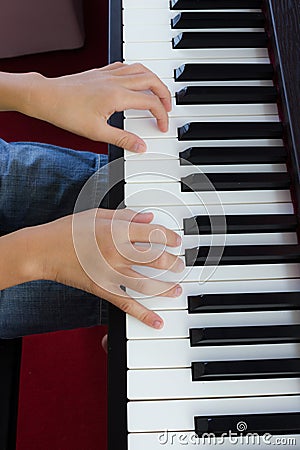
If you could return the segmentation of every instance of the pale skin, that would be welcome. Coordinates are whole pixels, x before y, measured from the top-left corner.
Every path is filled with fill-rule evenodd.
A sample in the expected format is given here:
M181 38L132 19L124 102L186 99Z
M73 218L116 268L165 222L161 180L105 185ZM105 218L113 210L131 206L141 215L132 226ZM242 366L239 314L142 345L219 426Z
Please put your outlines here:
M25 282L40 279L55 281L84 290L107 300L147 325L159 329L164 325L160 316L127 295L119 286L123 285L143 294L176 297L181 294L180 285L144 278L132 269L132 265L138 261L140 265L178 272L183 271L183 265L180 259L166 251L160 252L151 250L150 257L144 258L150 242L175 247L180 245L180 238L176 233L161 226L150 224L154 217L151 213L137 214L129 210L115 211L100 209L96 211L85 211L78 215L83 232L90 222L92 213L96 214L95 229L97 244L104 259L95 261L95 267L103 276L103 282L97 284L86 274L79 262L74 249L72 234L72 216L64 217L53 222L20 230L0 238L0 290ZM108 125L107 121L114 112L129 109L150 110L156 119L159 130L164 133L168 128L168 113L171 109L171 99L169 91L157 76L140 64L126 65L118 62L108 66L73 75L48 79L37 73L17 74L0 73L0 111L16 111L45 121L93 140L111 143L134 152L142 152L146 150L146 144L140 137ZM112 223L117 232L112 236ZM136 242L143 243L141 247L136 246Z

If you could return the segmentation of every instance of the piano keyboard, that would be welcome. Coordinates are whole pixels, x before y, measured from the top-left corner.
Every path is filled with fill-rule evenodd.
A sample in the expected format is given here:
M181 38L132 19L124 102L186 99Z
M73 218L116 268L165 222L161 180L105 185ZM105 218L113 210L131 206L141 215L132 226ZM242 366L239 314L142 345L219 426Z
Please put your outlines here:
M145 450L195 448L196 439L204 450L213 446L203 435L211 432L215 439L225 433L221 447L228 450L236 447L229 434L238 432L240 445L246 445L246 432L260 436L249 446L253 449L266 449L281 438L287 448L300 448L300 247L297 234L299 224L295 211L292 180L287 167L288 156L278 109L278 94L268 50L268 36L262 0L123 0L121 13L112 20L111 61L120 59L129 64L140 62L155 72L170 89L173 103L168 133L161 133L149 111L131 110L124 112L123 127L145 139L148 151L143 155L124 151L124 204L137 211L154 212L154 222L174 230L182 236L182 247L169 250L182 258L186 269L180 274L162 272L156 269L135 267L142 274L181 284L183 291L179 298L146 298L141 294L128 290L129 295L160 314L166 325L159 331L149 328L130 316L126 316L126 336L110 336L112 349L118 356L118 339L127 340L125 354L110 362L111 372L124 365L116 395L117 401L123 396L125 404L112 407L119 421L111 424L110 449ZM119 51L112 47L113 40L122 28L123 47ZM124 320L118 311L113 329ZM120 1L111 1L111 9L121 8ZM114 433L127 437L119 442Z

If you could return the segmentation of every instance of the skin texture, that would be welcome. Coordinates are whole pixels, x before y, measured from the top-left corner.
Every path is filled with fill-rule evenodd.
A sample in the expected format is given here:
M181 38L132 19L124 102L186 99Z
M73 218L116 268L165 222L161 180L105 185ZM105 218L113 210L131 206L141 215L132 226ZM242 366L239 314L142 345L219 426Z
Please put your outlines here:
M114 211L100 209L88 211L65 217L50 223L21 230L0 238L0 290L27 281L42 279L55 281L90 292L109 301L146 324L159 330L164 324L158 315L127 295L120 285L149 296L159 295L176 298L181 292L180 286L143 277L133 269L133 265L145 266L180 272L184 269L182 261L165 249L151 248L152 243L174 247L180 245L180 238L173 232L161 226L151 224L153 214L137 214L131 210ZM145 141L135 135L108 125L107 121L114 112L132 109L150 110L157 121L157 125L162 133L168 130L168 113L171 108L171 97L167 88L156 75L140 64L125 65L119 62L105 67L77 74L48 79L37 73L17 74L0 73L0 110L13 110L48 122L88 138L113 144L135 152L146 151ZM88 268L82 266L81 253L89 255ZM78 226L74 239L74 220Z

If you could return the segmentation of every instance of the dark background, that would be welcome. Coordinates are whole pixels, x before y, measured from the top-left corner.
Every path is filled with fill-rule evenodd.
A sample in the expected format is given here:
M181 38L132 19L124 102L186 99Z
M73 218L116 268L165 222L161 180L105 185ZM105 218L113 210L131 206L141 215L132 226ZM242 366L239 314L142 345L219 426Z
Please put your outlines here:
M106 450L106 356L101 347L101 338L106 331L105 327L96 327L90 329L46 334L24 338L21 372L17 444L17 450ZM0 71L11 72L36 71L50 77L79 72L107 64L107 0L89 0L84 2L84 11L86 40L83 48L70 51L60 51L0 60ZM107 152L107 145L90 141L37 120L14 113L0 113L0 137L8 141L29 140L48 143L101 153Z

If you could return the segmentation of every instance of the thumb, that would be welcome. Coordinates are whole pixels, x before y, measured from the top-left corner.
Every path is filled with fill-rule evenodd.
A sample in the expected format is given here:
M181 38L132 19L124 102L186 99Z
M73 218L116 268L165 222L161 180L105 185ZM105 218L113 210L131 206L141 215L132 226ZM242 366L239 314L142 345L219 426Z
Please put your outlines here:
M146 145L144 141L136 135L132 133L113 127L108 124L106 124L102 132L102 139L106 142L117 146L124 149L137 153L141 153L146 151Z

